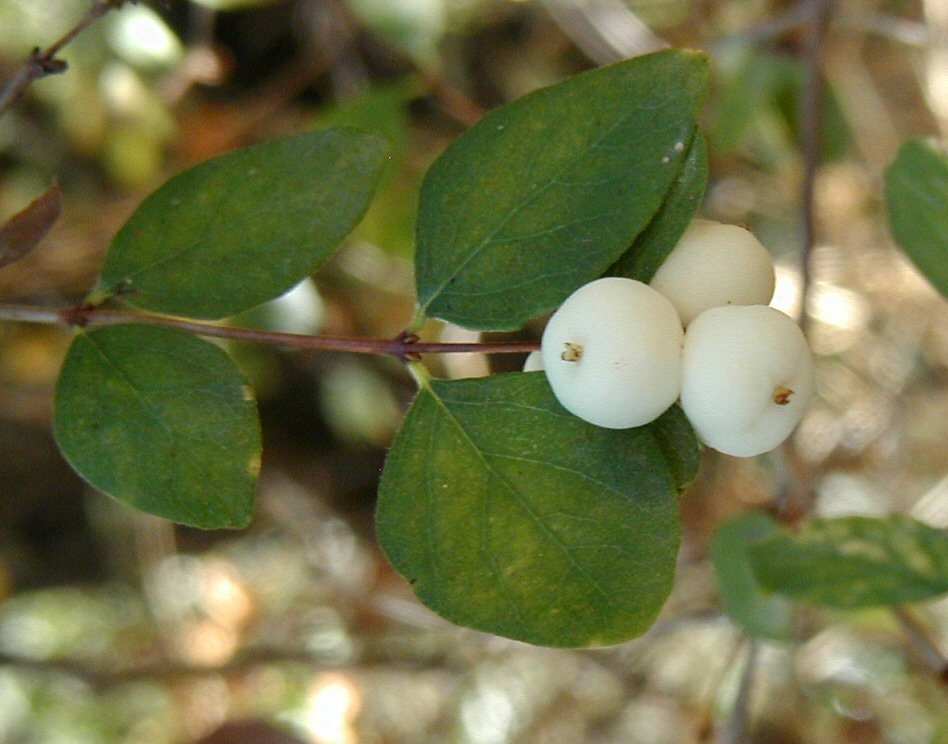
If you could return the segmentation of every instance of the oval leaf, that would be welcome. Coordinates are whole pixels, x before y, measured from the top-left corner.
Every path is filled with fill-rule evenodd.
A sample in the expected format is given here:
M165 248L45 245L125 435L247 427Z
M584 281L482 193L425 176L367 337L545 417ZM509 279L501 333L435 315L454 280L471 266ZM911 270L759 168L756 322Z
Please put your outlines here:
M742 45L720 55L720 75L716 80L716 103L713 127L711 134L712 150L718 155L736 153L773 171L778 170L787 157L797 156L804 146L802 103L809 73L805 59L751 45ZM822 163L834 161L845 156L851 144L852 137L847 118L831 81L824 79L819 136Z
M948 297L948 157L933 141L915 140L903 144L895 161L885 173L885 190L891 228L895 239L913 262L943 296Z
M60 448L74 469L94 487L137 509L184 524L207 529L244 527L251 519L261 454L261 437L254 396L228 355L216 346L180 331L141 325L122 325L78 333L64 362L56 394L54 429Z
M653 425L621 431L593 427L568 413L556 402L543 375L516 373L472 380L434 381L420 391L388 457L381 482L377 518L379 542L394 567L409 580L421 601L454 623L536 644L560 647L582 647L619 643L641 634L651 625L671 589L680 534L675 477Z
M646 228L637 237L631 248L617 261L611 273L617 276L624 276L648 283L674 248L699 209L706 187L708 171L707 148L702 132L696 130L689 149L687 158L659 210Z
M929 599L948 591L948 534L905 516L893 516L883 519L855 517L813 520L798 533L778 532L760 540L751 547L750 554L755 575L766 589L817 604L840 608L893 605Z
M386 145L380 137L346 129L329 129L265 143L221 156L179 174L147 198L118 233L108 253L99 285L89 298L96 303L118 292L131 304L149 310L199 318L223 318L283 294L313 271L357 224L368 207L384 162Z
M711 556L718 582L723 606L731 619L753 636L783 641L790 637L793 604L786 597L765 593L754 575L748 551L751 545L756 541L779 532L780 526L774 519L760 512L752 512L738 517L721 526L714 536L711 547Z
M682 169L695 129L694 116L706 89L707 69L705 57L692 52L662 51L594 70L534 93L488 114L445 152L427 174L420 197L416 267L420 310L464 326L492 330L511 330L558 305L577 287L602 275L652 220Z

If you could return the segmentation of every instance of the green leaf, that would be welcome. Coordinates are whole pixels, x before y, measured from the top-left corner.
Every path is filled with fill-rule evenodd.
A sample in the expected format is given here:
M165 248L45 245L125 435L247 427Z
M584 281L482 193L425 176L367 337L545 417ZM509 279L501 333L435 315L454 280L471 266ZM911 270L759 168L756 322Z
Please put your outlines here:
M251 519L261 458L261 437L254 396L230 358L218 347L181 331L142 325L120 325L78 333L65 359L56 393L54 430L59 446L74 469L94 487L137 509L184 524L207 529L245 527Z
M318 126L347 126L377 134L389 142L389 161L382 174L375 197L365 216L352 235L356 241L364 241L401 257L411 258L414 252L417 205L423 170L410 158L410 142L412 134L409 106L411 100L424 93L424 85L416 78L405 78L392 83L378 86L321 114L316 121Z
M757 48L737 46L716 56L715 61L720 69L716 77L717 103L714 124L710 133L712 149L716 154L728 154L740 149L754 159L776 169L787 157L797 157L803 145L801 104L808 73L804 63L799 59ZM843 157L849 149L851 138L846 118L831 85L826 84L820 131L822 161L831 162Z
M914 263L943 296L948 297L948 156L936 143L926 140L914 140L905 143L901 148L896 159L885 173L885 188L891 228L895 239Z
M663 51L594 70L536 92L490 113L461 137L434 163L423 184L419 207L416 270L420 310L464 326L492 330L511 330L560 304L575 288L604 274L655 216L680 172L695 130L694 115L706 93L707 59L693 52Z
M751 564L749 550L754 542L779 532L779 523L761 512L752 512L740 516L721 526L714 536L711 547L711 557L718 580L723 606L729 616L753 636L777 640L785 640L790 637L793 605L786 597L765 593L755 576Z
M675 404L660 417L648 425L662 450L663 456L669 467L679 493L684 491L693 483L700 465L700 446L693 428L679 405Z
M905 516L891 516L884 519L854 517L812 520L799 533L779 532L762 539L751 547L750 554L755 574L766 589L816 604L842 608L889 605L926 600L948 591L948 534Z
M663 204L644 231L639 234L632 246L616 263L612 270L612 274L649 282L676 245L700 207L706 186L708 171L707 148L702 132L696 130L690 145L687 157Z
M281 139L230 153L180 173L148 197L118 233L107 256L101 280L89 299L97 303L117 292L129 303L143 309L200 318L221 318L240 312L282 294L311 273L358 223L370 203L385 157L385 143L376 136L345 129L331 129Z
M393 180L408 158L409 142L411 131L410 102L426 92L422 81L412 77L405 77L389 83L375 85L363 93L342 101L320 113L315 122L319 128L351 128L377 135L388 143L389 160L383 180Z
M457 624L536 644L559 647L583 647L618 643L639 635L651 625L671 589L679 540L676 472L683 468L670 462L657 424L626 430L597 428L567 413L554 398L543 374L514 373L473 380L431 381L419 393L388 456L380 487L377 521L379 542L394 567L409 580L422 602ZM665 416L681 417L675 408Z

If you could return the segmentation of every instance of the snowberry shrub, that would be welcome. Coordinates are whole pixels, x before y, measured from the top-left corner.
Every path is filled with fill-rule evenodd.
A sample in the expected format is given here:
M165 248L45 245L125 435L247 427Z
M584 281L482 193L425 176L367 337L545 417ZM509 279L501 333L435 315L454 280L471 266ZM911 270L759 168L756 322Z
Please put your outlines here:
M708 444L742 455L771 448L793 427L813 386L805 346L793 322L764 307L713 308L690 323L680 363L681 326L667 302L647 287L689 225L701 202L707 176L707 152L695 120L708 88L708 64L701 54L669 49L584 73L493 111L449 146L425 176L418 207L416 256L417 317L396 339L340 339L228 327L213 323L275 298L314 272L364 215L388 159L382 138L346 128L311 132L229 153L178 175L144 200L109 248L99 284L79 308L7 308L6 317L72 324L77 330L57 387L54 429L62 453L91 485L135 508L200 528L244 527L250 522L261 459L259 424L252 392L226 352L194 335L255 341L296 348L393 354L407 363L419 388L386 459L379 490L377 533L383 552L426 605L459 625L547 646L595 646L629 641L651 627L672 587L680 537L679 496L697 474L699 448L693 427L674 401L681 367L682 402ZM468 380L433 380L419 358L424 351L449 351L414 335L433 317L480 331L514 331L561 306L544 339L544 365L557 394L574 410L594 400L595 420L617 429L590 424L564 409L544 375L513 373ZM819 597L819 572L764 570L803 565L812 554L777 529L742 549L735 575L746 584L752 557L769 589ZM899 523L870 533L875 545L897 538L933 560L899 564L900 588L880 595L889 604L930 595L944 585L916 567L948 563L929 534ZM611 307L570 311L587 284L624 288L625 301L645 310L639 319ZM703 302L765 302L770 290L763 280L750 296L727 293ZM802 537L833 547L834 536L824 529ZM854 524L842 537L864 539L864 525ZM627 375L651 355L662 363ZM536 344L512 343L504 351L528 351ZM868 591L858 601L879 601L880 593ZM812 577L801 593L798 576Z

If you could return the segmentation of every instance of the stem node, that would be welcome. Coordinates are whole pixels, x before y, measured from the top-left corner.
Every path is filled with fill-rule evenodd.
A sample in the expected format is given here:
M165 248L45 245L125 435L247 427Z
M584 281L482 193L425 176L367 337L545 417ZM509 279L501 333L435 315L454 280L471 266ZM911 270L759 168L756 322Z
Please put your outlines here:
M421 359L421 354L411 348L420 341L419 335L410 331L406 330L397 335L393 340L398 348L396 355L402 363L407 364L413 362L419 362Z
M62 310L60 314L64 323L68 326L72 327L85 328L89 323L89 319L87 313L89 309L91 309L89 305L81 305L75 307Z

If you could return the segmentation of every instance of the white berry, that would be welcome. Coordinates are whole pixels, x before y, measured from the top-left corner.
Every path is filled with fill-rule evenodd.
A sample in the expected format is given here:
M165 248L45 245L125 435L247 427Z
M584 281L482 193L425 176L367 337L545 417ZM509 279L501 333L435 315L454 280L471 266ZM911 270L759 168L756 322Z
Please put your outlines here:
M643 425L655 419L674 403L680 391L683 330L677 312L668 300L645 284L634 280L614 277L596 280L575 291L550 318L543 335L541 345L543 364L550 386L560 403L576 416L601 427L620 429Z
M677 309L685 326L707 309L727 305L765 305L770 302L775 286L774 264L771 255L752 233L742 227L696 218L688 228L676 246L656 272L650 283L652 287L668 298Z
M772 450L785 440L799 422L814 391L814 376L811 352L800 328L791 318L773 308L756 305L717 307L702 313L688 326L684 345L681 402L683 410L700 437L708 446L730 455L748 457Z
M543 359L541 351L537 350L529 353L524 363L523 368L523 372L540 371L544 369Z

